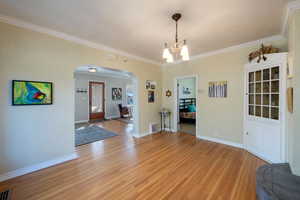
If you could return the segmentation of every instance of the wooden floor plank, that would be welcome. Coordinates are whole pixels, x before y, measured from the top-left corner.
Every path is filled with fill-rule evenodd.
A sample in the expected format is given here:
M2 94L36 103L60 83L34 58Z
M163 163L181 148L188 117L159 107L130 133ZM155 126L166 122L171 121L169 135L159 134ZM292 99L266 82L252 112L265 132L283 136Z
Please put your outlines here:
M75 148L80 158L69 162L42 170L0 183L0 188L13 188L12 199L21 200L45 200L104 199L110 200L115 199L173 199L222 200L255 200L255 170L265 162L241 149L197 139L192 135L181 133L172 134L168 133L160 133L136 139L131 136L132 125L114 120L95 124L115 132L119 136Z

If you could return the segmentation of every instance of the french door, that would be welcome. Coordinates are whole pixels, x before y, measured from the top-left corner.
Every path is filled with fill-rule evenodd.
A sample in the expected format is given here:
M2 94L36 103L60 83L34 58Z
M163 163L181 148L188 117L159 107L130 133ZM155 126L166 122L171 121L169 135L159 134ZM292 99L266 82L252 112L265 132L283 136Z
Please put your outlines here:
M100 119L98 120L104 119L105 113L104 99L105 93L105 84L102 82L89 82L89 116L90 120L95 120Z
M284 128L285 122L285 86L286 88L285 80L285 66L284 59L276 59L271 56L269 56L268 60L259 64L257 63L246 65L246 86L244 127L245 131L244 141L246 149L250 152L258 156L267 161L274 163L285 162L285 132Z

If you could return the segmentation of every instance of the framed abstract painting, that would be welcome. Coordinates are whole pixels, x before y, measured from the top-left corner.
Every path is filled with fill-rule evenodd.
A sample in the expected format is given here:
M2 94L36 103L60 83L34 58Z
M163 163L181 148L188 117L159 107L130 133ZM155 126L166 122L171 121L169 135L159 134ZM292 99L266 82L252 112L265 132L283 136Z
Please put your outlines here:
M31 81L17 80L13 80L12 83L12 105L49 105L53 104L53 84L50 82Z

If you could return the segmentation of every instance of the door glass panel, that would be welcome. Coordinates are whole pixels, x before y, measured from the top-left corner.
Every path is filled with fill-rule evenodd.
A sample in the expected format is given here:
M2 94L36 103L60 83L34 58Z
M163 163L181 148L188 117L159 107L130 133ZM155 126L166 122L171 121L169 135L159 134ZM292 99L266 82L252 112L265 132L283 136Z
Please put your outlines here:
M279 79L279 67L275 67L271 69L271 79L274 80L275 78L275 80Z
M261 81L262 71L256 71L255 74L255 81Z
M262 93L262 87L261 82L257 83L256 84L256 90L255 88L256 93Z
M254 72L250 72L249 75L249 82L254 82Z
M278 120L279 118L279 108L271 108L271 118L275 120Z
M279 93L279 81L272 81L271 84L271 92L274 93Z
M255 114L257 117L261 117L261 106L256 106L255 109Z
M249 93L254 93L255 92L254 87L255 89L255 85L256 84L252 83L250 84L249 85Z
M92 100L91 105L92 103L91 112L94 113L98 113L103 112L103 85L101 84L92 84L91 89L92 87Z
M266 106L270 105L270 95L268 94L264 94L263 97L263 105L268 105Z
M258 93L255 97L255 104L257 105L261 105L262 104L261 99L261 95L259 94Z
M279 120L279 112L280 98L279 94L280 90L280 68L277 66L270 68L248 73L248 115L253 116L260 117L270 119Z
M249 95L249 104L254 105L254 95Z
M263 93L269 93L270 91L270 82L264 82L263 85Z
M279 106L279 94L272 94L271 97L271 105L274 106Z
M249 115L252 115L253 117L254 113L254 106L249 106Z
M264 70L263 71L263 79L264 81L269 80L270 80L270 69L266 69Z
M262 116L265 118L269 118L269 111L270 111L269 107L263 107L263 112Z

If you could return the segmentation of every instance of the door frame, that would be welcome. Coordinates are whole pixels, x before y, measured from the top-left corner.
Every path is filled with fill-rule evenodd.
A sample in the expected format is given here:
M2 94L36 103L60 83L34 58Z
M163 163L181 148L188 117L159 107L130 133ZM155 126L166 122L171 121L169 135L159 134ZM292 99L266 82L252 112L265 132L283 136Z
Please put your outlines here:
M195 122L196 130L196 137L200 137L200 135L198 132L198 121L199 108L198 101L199 97L198 92L198 87L199 79L197 74L191 74L193 75L178 76L174 78L173 92L174 96L173 115L173 128L172 132L177 132L178 130L177 124L178 120L178 101L177 86L178 80L190 78L195 78L195 82L196 108L196 124Z
M91 100L92 102L91 97L92 95L91 84L99 84L103 85L103 100L102 98L103 102L103 119L105 119L106 109L105 110L106 105L105 96L106 92L105 81L89 81L88 83L89 93L88 97L90 98L88 100L89 104L88 102L89 117L89 121L92 120L91 117L91 102L92 104Z

